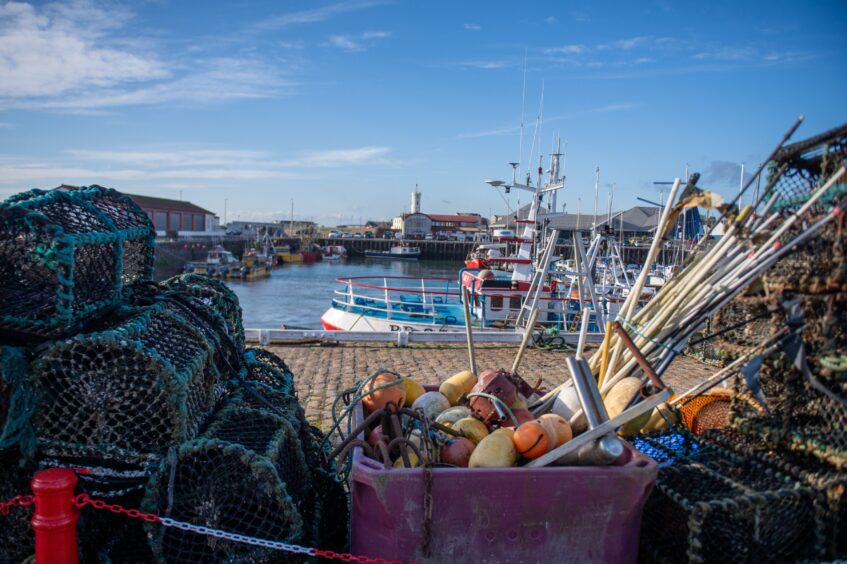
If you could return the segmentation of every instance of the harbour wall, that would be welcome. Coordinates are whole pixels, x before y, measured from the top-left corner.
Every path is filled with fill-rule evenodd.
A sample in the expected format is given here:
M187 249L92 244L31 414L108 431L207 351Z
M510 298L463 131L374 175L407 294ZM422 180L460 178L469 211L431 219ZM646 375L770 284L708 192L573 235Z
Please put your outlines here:
M209 250L219 244L239 258L250 243L243 238L233 237L212 240L176 240L156 241L156 260L154 274L155 280L161 280L182 273L186 262L200 262L205 260ZM428 260L463 261L478 243L455 241L432 241L420 240L402 241L387 239L348 238L319 238L314 241L319 245L344 245L351 257L357 258L364 257L365 250L386 250L399 243L421 249L421 258ZM624 262L642 264L646 256L648 247L623 246L621 250ZM573 246L569 244L557 245L556 254L566 259L573 257ZM276 241L280 245L287 244L297 249L302 243L299 238L284 238Z

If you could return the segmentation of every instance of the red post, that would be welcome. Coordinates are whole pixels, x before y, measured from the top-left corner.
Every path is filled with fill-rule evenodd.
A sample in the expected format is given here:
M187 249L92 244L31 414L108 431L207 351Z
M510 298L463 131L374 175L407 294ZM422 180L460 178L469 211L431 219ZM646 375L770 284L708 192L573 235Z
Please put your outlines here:
M77 480L74 470L59 468L53 468L37 473L30 484L35 497L35 508L32 524L35 534L36 564L78 564L77 538L77 526L78 512L73 503L74 490Z

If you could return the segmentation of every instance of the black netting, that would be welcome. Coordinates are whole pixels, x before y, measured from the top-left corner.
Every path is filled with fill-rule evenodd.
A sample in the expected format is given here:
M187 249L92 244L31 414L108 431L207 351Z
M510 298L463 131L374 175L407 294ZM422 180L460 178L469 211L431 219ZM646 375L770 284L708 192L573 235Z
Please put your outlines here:
M19 563L34 554L34 537L30 523L33 513L33 507L12 507L8 516L0 515L0 563ZM0 450L0 501L6 501L17 495L31 494L29 482L33 474L33 468L27 465L21 466L20 454L14 450Z
M220 374L214 363L214 348L195 327L167 301L129 311L125 319L108 329L56 343L47 349L33 365L33 387L37 403L33 423L41 446L52 455L72 456L97 450L104 456L121 460L142 460L154 458L171 446L192 439L221 395Z
M9 198L0 205L0 293L4 298L0 304L0 331L7 335L21 337L57 337L71 333L90 320L119 305L123 296L124 285L151 279L153 264L153 246L155 232L147 215L128 198L111 189L92 187L69 190L34 190Z
M826 524L816 490L799 483L789 476L752 457L738 454L714 444L700 441L687 434L672 433L657 437L641 437L636 441L638 448L661 461L656 487L645 505L642 527L641 549L646 560L662 562L782 562L816 558L823 555Z
M165 458L158 473L150 483L142 505L142 509L181 521L265 539L294 543L303 542L303 522L287 489L270 460L237 444L209 439L199 439L181 447L172 464ZM177 529L151 525L148 530L155 558L169 562L271 562L302 561L302 557L259 547L209 537Z
M774 186L774 193L778 195L777 208L795 209L807 201L809 193L839 168L847 156L847 124L814 137L782 148L775 156L770 166L772 175L781 165L787 165L787 169ZM815 214L832 205L835 199L847 192L847 185L843 184L811 209Z

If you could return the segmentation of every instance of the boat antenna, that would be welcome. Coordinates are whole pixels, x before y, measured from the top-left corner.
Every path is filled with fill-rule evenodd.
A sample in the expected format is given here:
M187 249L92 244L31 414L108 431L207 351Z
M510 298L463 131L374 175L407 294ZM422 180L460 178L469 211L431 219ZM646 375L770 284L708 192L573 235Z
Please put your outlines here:
M591 234L596 236L597 226L598 199L599 187L600 169L598 164L595 173L595 188L594 207L592 229L595 232Z
M536 119L536 124L531 147L530 152L530 156L534 154L534 148L537 140L540 146L540 132L542 119L544 96L544 82L542 80L539 110ZM527 185L530 185L530 171L527 169Z
M525 55L523 79L523 84L521 108L520 125L519 150L519 161L523 161L522 149L524 129L525 109L526 84L527 68L527 50L525 47ZM513 184L515 183L513 179Z

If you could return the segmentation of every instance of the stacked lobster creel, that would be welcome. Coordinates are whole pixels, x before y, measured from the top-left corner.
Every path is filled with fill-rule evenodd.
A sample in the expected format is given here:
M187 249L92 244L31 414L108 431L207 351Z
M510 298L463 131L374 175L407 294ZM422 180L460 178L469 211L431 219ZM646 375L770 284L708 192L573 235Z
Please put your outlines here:
M639 448L662 462L656 490L645 508L642 543L656 560L673 562L696 558L700 561L835 560L847 558L847 476L847 348L847 257L844 244L844 214L847 185L842 180L810 207L808 195L839 169L847 156L847 125L808 140L788 146L777 153L771 166L773 190L769 209L787 216L805 205L803 224L793 225L788 234L794 235L821 217L832 216L836 218L748 288L744 294L724 309L711 330L721 335L713 346L730 357L744 352L734 373L732 400L711 401L703 409L719 405L723 428L703 429L695 417L689 421L698 438L673 433L658 437L642 437L636 443ZM721 480L712 484L691 474L696 464ZM723 545L742 547L732 554L716 549L732 530L737 541L723 541ZM687 530L668 535L668 523L684 523L689 518ZM717 452L734 463L723 467L710 462ZM789 487L787 491L767 481L777 476ZM739 496L726 489L735 483L747 491ZM757 534L749 540L742 537L751 531ZM805 538L797 538L797 531L807 531ZM695 534L685 537L694 523ZM739 345L748 345L747 351L739 351Z
M234 393L228 397L200 437L181 446L162 461L159 469L147 486L143 509L186 522L258 538L315 546L339 548L346 543L346 498L337 481L326 482L323 458L320 453L322 437L308 424L294 394L292 374L280 359L261 349L248 349L244 355L245 365L234 385ZM208 539L195 533L168 528L156 537L157 527L150 526L151 544L156 558L170 562L191 562L213 560L275 561L290 557L272 550L224 540L209 543ZM322 517L327 514L344 526L341 530L329 530Z

